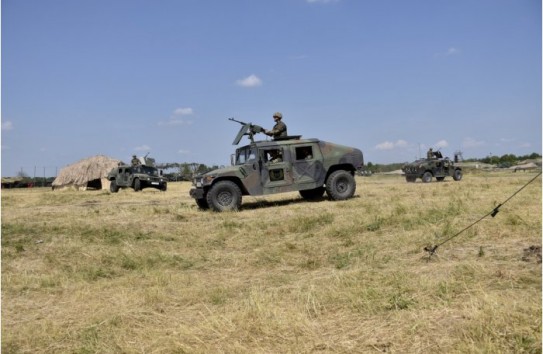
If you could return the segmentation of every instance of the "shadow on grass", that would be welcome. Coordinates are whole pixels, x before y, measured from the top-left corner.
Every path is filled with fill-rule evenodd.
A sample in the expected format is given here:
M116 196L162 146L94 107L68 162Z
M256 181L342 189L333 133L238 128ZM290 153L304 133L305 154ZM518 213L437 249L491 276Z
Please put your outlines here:
M244 202L242 205L241 210L251 210L263 208L276 207L281 206L294 205L304 203L319 203L325 201L331 201L327 196L322 196L324 197L308 200L310 199L304 199L300 197L295 198L276 201L259 200L248 202ZM358 198L361 196L355 195L351 199Z

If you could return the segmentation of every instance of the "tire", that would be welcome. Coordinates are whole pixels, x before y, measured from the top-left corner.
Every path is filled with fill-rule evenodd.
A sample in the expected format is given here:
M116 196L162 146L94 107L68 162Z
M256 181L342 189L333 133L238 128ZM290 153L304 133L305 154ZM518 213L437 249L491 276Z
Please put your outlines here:
M165 183L161 186L160 190L164 192L168 191L167 190L167 183Z
M462 170L458 169L457 168L454 172L453 177L454 181L460 181L462 179L463 175Z
M139 191L141 190L141 182L137 177L134 181L134 191L138 192Z
M196 199L196 203L197 205L200 209L205 210L209 209L209 205L205 197L201 199Z
M113 180L112 182L111 180L110 187L110 192L113 193L117 193L119 190L119 186L117 185L115 180Z
M220 181L213 185L208 192L206 198L207 203L212 210L217 212L228 211L232 211L239 210L241 206L242 196L240 188L232 181L224 180L225 181Z
M339 170L334 172L329 175L326 181L326 192L330 199L335 200L345 200L351 198L354 194L356 190L356 183L354 177L347 171L343 170Z
M314 189L304 190L300 190L299 192L302 197L303 198L307 200L316 200L322 198L326 189L322 186Z
M431 172L427 171L423 174L422 179L422 180L424 183L428 183L432 181L432 177L433 177Z

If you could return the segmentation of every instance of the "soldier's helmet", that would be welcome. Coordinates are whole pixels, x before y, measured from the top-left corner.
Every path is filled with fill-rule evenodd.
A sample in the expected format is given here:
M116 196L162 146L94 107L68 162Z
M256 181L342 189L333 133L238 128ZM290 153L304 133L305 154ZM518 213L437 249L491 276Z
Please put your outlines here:
M282 119L282 113L280 112L276 112L273 114L273 118L278 118Z

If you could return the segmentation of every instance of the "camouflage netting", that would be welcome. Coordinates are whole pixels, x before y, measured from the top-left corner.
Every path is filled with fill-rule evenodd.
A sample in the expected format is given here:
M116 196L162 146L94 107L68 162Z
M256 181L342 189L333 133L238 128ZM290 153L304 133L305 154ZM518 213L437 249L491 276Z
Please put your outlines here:
M105 189L109 187L109 182L107 179L107 174L122 161L110 158L110 157L99 155L98 156L87 158L71 165L69 165L62 169L56 179L52 183L53 189L70 188L74 188L78 190L85 190L89 187Z

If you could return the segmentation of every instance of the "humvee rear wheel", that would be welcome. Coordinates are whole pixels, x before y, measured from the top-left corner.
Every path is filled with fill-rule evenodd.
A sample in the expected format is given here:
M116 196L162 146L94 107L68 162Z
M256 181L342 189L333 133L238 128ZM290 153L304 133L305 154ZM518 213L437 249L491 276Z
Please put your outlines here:
M141 190L141 183L139 179L137 177L134 181L134 192L135 190L137 192Z
M209 206L212 210L220 212L225 211L237 210L241 207L242 196L241 191L237 185L234 182L225 180L226 181L220 181L215 184L211 188L207 193L206 200Z
M428 171L427 171L423 174L422 179L422 180L424 183L428 183L431 182L432 178L432 173Z
M356 183L353 176L347 171L343 170L339 170L330 174L326 181L326 191L329 197L333 200L344 200L350 198L354 195L356 188Z
M326 189L322 186L314 189L304 190L300 190L299 192L302 197L303 198L307 200L314 200L318 199L322 197Z
M454 171L453 178L456 181L460 181L462 179L463 173L462 175L462 170L461 170L458 169Z
M111 180L110 187L110 192L115 193L116 193L120 190L119 189L118 185L117 185L115 180L113 180L112 182Z

